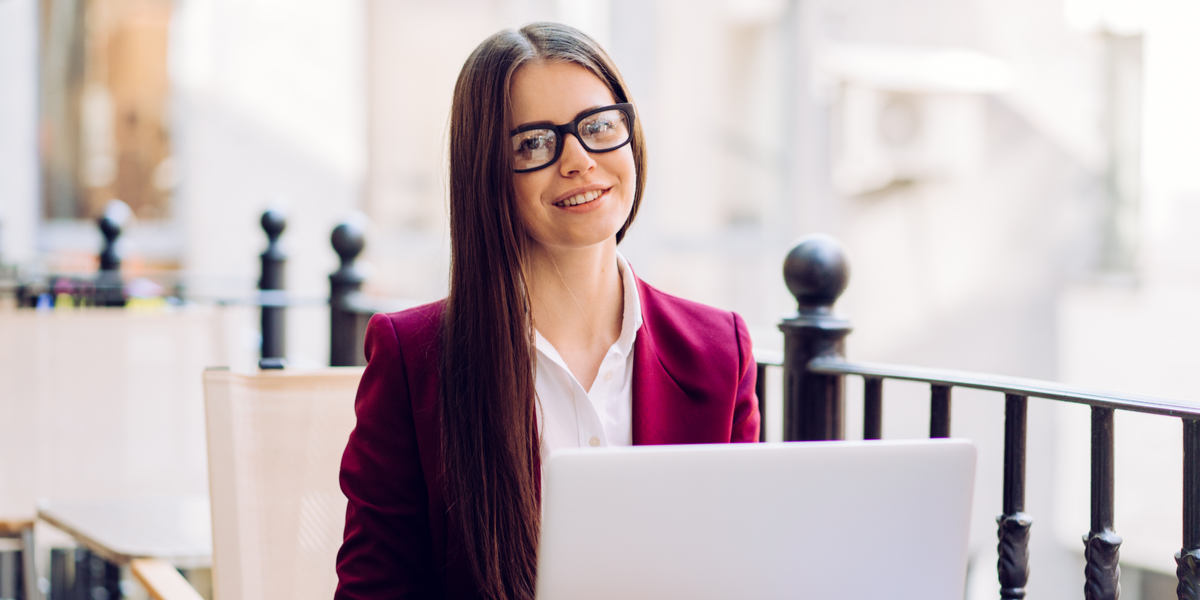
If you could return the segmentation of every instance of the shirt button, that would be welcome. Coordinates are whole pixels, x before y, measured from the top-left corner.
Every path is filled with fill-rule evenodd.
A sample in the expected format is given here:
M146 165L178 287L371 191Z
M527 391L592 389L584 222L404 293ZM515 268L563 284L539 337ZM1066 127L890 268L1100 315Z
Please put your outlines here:
M613 376L613 372L611 371L607 371L609 372L606 372L603 378L605 382L610 382Z
M600 444L600 438L594 436L590 438L588 443L592 447L598 447Z

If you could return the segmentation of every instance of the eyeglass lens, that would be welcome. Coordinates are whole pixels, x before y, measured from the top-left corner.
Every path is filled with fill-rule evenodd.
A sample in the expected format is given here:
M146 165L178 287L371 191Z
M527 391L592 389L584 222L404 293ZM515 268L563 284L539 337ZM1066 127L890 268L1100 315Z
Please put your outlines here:
M626 143L630 136L630 130L625 113L617 108L588 115L576 123L576 127L581 143L586 150L593 152L601 152L616 148ZM547 165L557 158L561 141L556 129L533 129L516 133L512 137L514 160L514 169L519 171L533 169Z

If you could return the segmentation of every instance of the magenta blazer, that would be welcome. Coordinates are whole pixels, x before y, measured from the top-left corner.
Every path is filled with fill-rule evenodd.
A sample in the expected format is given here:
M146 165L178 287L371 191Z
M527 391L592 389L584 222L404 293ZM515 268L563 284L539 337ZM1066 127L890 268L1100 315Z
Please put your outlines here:
M357 424L350 437L341 463L340 482L348 501L343 544L337 557L337 599L445 598L455 600L479 597L465 563L455 555L453 540L448 539L440 460L439 377L440 329L444 300L396 313L374 315L367 327L365 349L368 361L355 402ZM634 445L757 442L760 419L755 392L756 367L747 330L740 316L668 295L638 280L643 320L635 342L632 402Z

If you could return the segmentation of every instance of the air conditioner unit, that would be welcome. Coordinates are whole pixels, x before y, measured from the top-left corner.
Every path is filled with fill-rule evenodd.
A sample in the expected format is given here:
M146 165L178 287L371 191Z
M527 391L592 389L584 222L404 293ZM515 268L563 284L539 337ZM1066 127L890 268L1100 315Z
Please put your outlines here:
M845 195L860 195L904 183L953 179L978 167L983 159L986 122L986 93L1002 90L1011 78L1007 67L994 59L967 51L868 46L836 46L823 53L821 66L834 85L831 119L831 177L835 190Z

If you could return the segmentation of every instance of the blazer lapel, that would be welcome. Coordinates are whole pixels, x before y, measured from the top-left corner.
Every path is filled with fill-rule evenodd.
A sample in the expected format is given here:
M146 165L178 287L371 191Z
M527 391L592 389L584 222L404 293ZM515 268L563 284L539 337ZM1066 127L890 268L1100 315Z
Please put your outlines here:
M654 292L638 278L638 284L643 322L635 340L632 392L632 437L634 445L672 444L689 443L688 433L691 429L688 417L692 412L687 409L692 402L663 365L655 340L654 332L656 327L663 325Z

